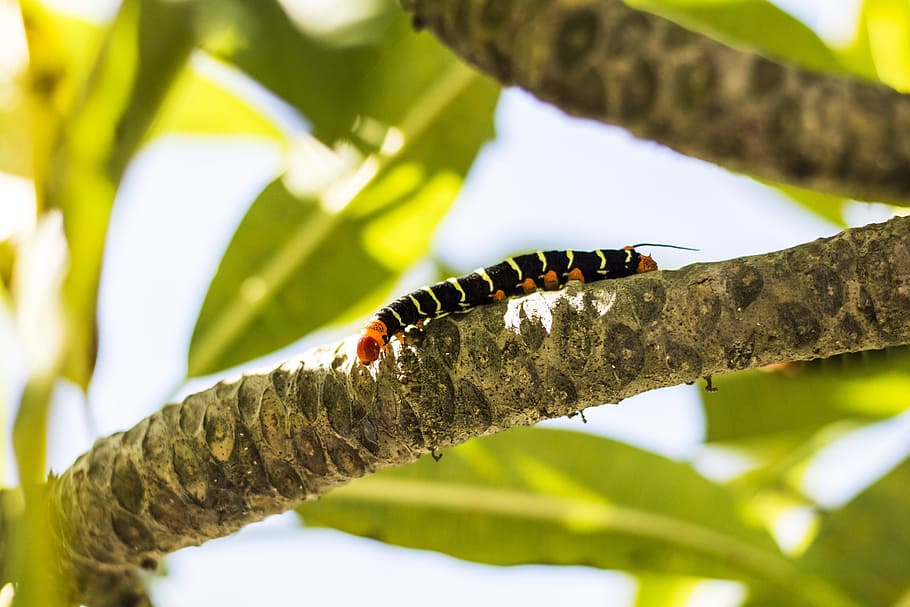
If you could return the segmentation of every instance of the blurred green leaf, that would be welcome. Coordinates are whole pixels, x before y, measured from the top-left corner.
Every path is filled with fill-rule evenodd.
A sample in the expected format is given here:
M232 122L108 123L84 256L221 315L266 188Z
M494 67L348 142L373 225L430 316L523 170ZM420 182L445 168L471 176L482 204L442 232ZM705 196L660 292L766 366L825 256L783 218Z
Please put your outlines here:
M910 406L906 397L910 390L910 355L904 347L880 356L871 353L807 365L799 364L768 371L763 370L718 376L713 380L719 391L702 395L707 425L706 442L732 442L781 433L812 431L830 423L845 420L870 422L896 415Z
M910 460L906 460L847 504L824 518L817 538L799 561L801 565L831 579L837 579L840 586L851 592L866 607L889 606L906 603L910 579L910 518L907 514L910 510Z
M120 178L143 138L172 82L183 66L195 42L195 15L192 4L157 0L126 0L108 31L106 40L84 88L62 121L45 182L38 187L48 206L61 208L70 249L71 264L65 287L68 318L68 354L66 376L83 388L87 386L93 371L96 353L96 301L101 262L109 217Z
M825 426L821 429L808 428L741 439L734 442L733 452L754 462L754 466L726 483L732 488L755 495L760 492L765 498L787 506L805 505L812 502L803 492L802 478L806 468L818 452L855 428L855 424L843 423ZM762 511L765 519L772 522L779 515L779 511Z
M0 304L5 303L5 298L9 295L6 292L7 287L11 284L12 276L12 270L15 263L17 248L16 244L10 239L0 240Z
M864 42L871 58L875 75L882 81L898 90L905 92L910 91L910 4L905 0L865 0L860 17L860 27L865 30Z
M779 599L777 595L764 588L751 587L746 599L739 607L778 607L779 603Z
M74 99L88 77L104 35L104 29L93 23L57 12L35 0L21 0L20 6L28 47L28 68L24 78L19 83L22 89L11 95L12 104L0 119L0 168L22 176L33 176L39 191L39 204L43 202L41 191L47 178L52 149L57 139L61 119L70 110Z
M844 218L843 213L847 200L839 196L783 184L774 183L769 185L775 188L785 196L798 204L811 213L828 221L840 228L845 229L849 226Z
M866 25L865 16L865 2L858 20L856 33L852 42L843 48L839 49L839 56L843 64L853 73L871 80L878 79L869 38L869 29Z
M685 607L690 604L690 599L698 584L702 579L680 576L650 575L638 575L638 588L635 599L634 607Z
M631 0L629 4L667 17L695 30L709 34L729 44L760 50L774 57L795 62L806 67L823 71L840 72L845 71L836 55L811 29L788 13L766 0Z
M865 425L898 414L906 409L905 395L910 385L910 355L907 348L892 348L887 350L849 354L818 361L785 365L774 370L736 374L719 378L717 393L703 395L707 425L707 441L720 444L750 458L756 465L730 482L730 486L745 491L772 494L792 505L811 502L803 492L802 475L817 453L845 434Z
M363 114L394 123L394 117L375 115L369 108L371 100L390 96L404 103L409 103L407 87L396 91L395 82L384 77L396 67L388 64L381 73L372 73L383 51L394 47L399 39L411 40L413 34L399 7L393 2L378 3L361 0L340 1L332 11L366 12L365 17L344 27L319 34L299 28L275 0L231 0L228 10L220 6L218 11L229 14L218 17L233 24L226 34L209 38L206 43L207 50L224 61L233 64L301 112L311 124L313 134L323 142L330 143L347 135L357 117ZM428 67L439 61L438 55L434 60L403 56L399 84L410 86L423 84L427 79L415 78L415 70L421 65Z
M518 428L503 434L477 439L446 451L439 463L425 458L409 466L385 470L335 490L317 502L305 503L297 509L307 525L326 526L404 546L435 550L472 561L501 565L528 563L581 565L641 572L749 579L780 590L780 604L853 605L824 580L800 573L780 553L768 533L754 522L747 505L738 495L697 475L689 466L609 439L566 431Z
M53 377L32 377L26 384L22 394L13 433L17 467L22 485L25 506L10 523L17 524L17 528L5 538L3 566L6 572L16 576L16 589L15 604L27 607L65 607L71 604L65 597L65 586L62 580L61 569L48 567L48 563L61 562L60 546L48 513L52 507L48 498L47 484L43 482L47 474L45 454L48 413L50 409L51 385ZM37 446L28 443L37 440ZM4 500L12 497L6 494Z
M213 372L275 350L332 321L364 314L379 305L403 272L427 253L433 232L457 194L463 179L482 143L493 135L493 114L499 87L457 61L429 36L410 35L381 56L362 80L370 82L371 93L349 135L355 142L330 149L314 141L301 146L302 158L283 179L273 182L254 203L234 237L207 294L192 340L188 364L190 376ZM307 65L296 66L301 73L307 73Z
M327 526L401 545L441 551L465 559L500 565L527 563L582 564L606 568L692 575L741 575L756 551L772 558L778 551L769 535L750 520L735 495L698 475L687 465L608 439L567 431L521 428L447 449L438 463L427 457L410 466L385 470L336 490L319 501L297 508L307 525ZM640 475L646 469L649 481L642 483Z
M147 136L149 139L162 134L172 132L206 135L253 135L282 141L286 138L279 128L258 108L229 88L222 80L216 79L200 69L197 62L190 62L174 82L157 118ZM225 77L233 77L238 80L246 76L230 73L231 68L222 65L221 70L225 72ZM214 61L208 60L212 69L220 69Z
M35 143L32 139L33 133L30 122L31 117L29 105L25 96L22 91L16 91L11 94L8 101L0 104L0 172L13 174L22 177L32 177L34 157L32 153L32 148Z
M67 265L66 245L60 213L51 212L43 215L32 232L24 239L18 251L13 279L16 331L21 342L20 352L28 375L21 393L13 427L12 438L17 476L24 492L25 506L19 529L9 538L10 567L19 575L17 587L17 605L64 606L60 584L47 573L47 563L59 559L49 524L46 495L48 426L53 390L59 374L65 349L64 325L61 307L61 293Z
M11 370L7 361L8 353L13 351L14 346L11 342L10 336L13 322L12 305L10 294L4 281L0 279L0 346L2 354L0 369L0 467L6 470L8 465L7 458L10 451L8 444L7 420L10 416L10 405L7 395L11 392L10 388ZM0 578L0 587L7 580ZM3 566L0 566L0 577L3 572ZM0 252L2 252L3 242L0 242Z

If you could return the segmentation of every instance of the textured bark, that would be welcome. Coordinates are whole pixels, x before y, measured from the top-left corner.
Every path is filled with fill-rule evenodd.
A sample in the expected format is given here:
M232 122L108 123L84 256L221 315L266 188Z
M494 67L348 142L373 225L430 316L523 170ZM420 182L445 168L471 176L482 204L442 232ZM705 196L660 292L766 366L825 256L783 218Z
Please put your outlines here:
M757 54L736 50L654 15L629 8L619 0L401 0L404 7L462 57L506 84L516 84L574 115L623 126L637 136L657 141L685 154L763 178L867 200L910 201L910 139L900 135L910 131L910 98L884 86L778 63Z
M273 370L226 381L155 413L130 430L100 440L52 485L58 525L80 600L92 605L120 604L94 594L101 588L111 597L118 575L129 587L138 569L175 550L219 537L378 469L405 464L428 452L479 436L559 416L663 386L690 382L702 376L782 361L807 359L910 343L910 218L899 218L780 252L584 285L574 282L561 292L543 292L432 322L422 331L411 331L405 348L394 342L376 369L355 363L354 339L313 352Z

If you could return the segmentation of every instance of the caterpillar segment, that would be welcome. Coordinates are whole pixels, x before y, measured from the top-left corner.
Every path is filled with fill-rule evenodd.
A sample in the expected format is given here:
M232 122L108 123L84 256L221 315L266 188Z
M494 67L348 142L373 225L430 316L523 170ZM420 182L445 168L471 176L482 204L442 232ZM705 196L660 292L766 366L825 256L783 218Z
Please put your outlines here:
M508 298L532 293L538 289L553 290L561 288L570 280L588 282L625 277L659 269L656 263L650 256L639 253L632 245L623 249L584 251L540 251L507 259L496 265L480 269L463 276L446 280L402 296L378 311L363 328L357 346L357 357L362 364L369 365L378 359L392 336L401 335L406 327L413 326L454 313L468 311L478 306L503 301Z

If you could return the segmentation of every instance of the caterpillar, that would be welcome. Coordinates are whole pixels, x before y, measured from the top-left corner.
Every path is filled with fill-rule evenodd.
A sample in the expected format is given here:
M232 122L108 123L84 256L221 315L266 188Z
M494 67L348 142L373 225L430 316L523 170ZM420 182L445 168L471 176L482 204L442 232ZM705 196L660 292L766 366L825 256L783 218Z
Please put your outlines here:
M508 298L532 293L538 289L553 290L561 288L570 280L588 282L625 277L658 269L656 262L649 256L634 250L640 246L662 246L691 250L685 247L647 243L642 243L616 250L577 251L573 250L540 251L511 258L493 266L478 269L471 273L421 288L400 297L376 313L363 328L357 344L357 357L362 364L368 365L377 360L392 336L401 334L405 328L458 312L465 312L477 306L502 301Z

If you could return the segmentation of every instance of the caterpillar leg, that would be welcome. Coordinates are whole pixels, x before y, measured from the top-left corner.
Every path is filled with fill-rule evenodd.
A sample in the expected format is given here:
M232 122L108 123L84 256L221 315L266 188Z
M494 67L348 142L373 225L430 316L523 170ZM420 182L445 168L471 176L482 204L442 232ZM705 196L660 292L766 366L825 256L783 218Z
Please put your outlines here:
M548 270L543 276L543 286L545 290L555 290L559 288L559 282L558 277L556 272L552 270Z
M567 280L574 280L582 282L585 282L584 276L582 272L579 268L575 268L568 272L566 276Z
M394 334L394 336L403 347L406 343L406 338L405 333L403 330ZM422 320L418 320L413 326L422 331L425 326L425 322L429 322Z
M381 320L373 319L362 329L361 336L357 344L357 355L361 364L368 365L377 360L384 349L387 338L387 327Z

